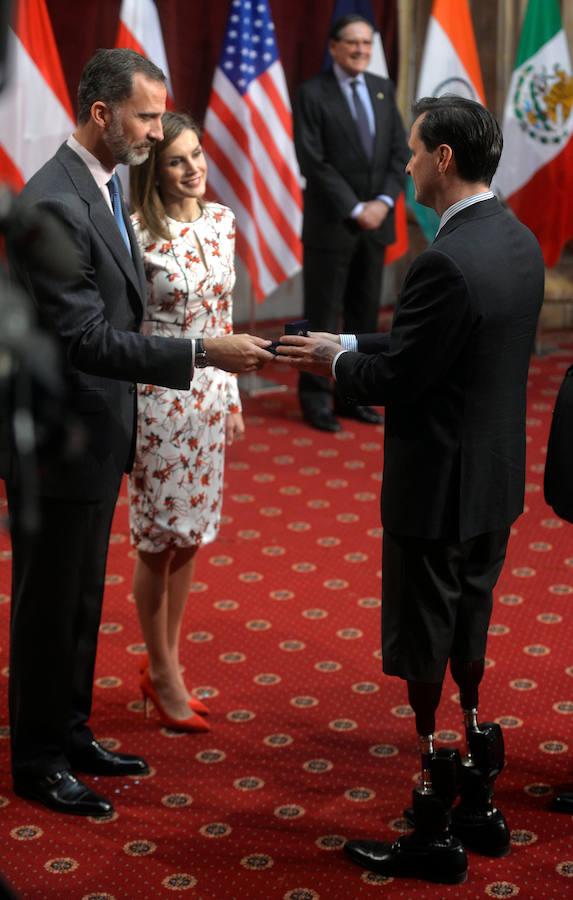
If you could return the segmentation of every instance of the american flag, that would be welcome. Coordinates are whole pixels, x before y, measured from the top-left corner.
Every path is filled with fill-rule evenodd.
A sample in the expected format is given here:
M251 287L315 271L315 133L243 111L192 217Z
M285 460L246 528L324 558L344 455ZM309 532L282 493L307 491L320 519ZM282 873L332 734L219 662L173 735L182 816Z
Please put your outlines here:
M256 300L261 301L281 283L300 269L302 256L300 237L302 214L300 176L293 146L291 108L283 70L280 62L268 0L232 0L220 62L216 70L205 122L203 145L209 164L208 182L211 194L234 211L237 223L237 251L248 271Z

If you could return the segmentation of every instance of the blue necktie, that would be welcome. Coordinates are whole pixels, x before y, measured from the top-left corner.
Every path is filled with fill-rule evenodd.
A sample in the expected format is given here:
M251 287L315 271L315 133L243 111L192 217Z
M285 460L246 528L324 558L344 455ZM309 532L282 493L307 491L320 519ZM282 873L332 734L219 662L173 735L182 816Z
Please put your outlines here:
M358 92L358 81L354 79L350 81L356 117L355 120L362 144L367 157L370 160L372 156L374 140L372 135L366 110Z
M121 198L119 178L115 173L107 184L110 194L114 216L123 239L131 256L131 247L129 237L123 215L121 204Z

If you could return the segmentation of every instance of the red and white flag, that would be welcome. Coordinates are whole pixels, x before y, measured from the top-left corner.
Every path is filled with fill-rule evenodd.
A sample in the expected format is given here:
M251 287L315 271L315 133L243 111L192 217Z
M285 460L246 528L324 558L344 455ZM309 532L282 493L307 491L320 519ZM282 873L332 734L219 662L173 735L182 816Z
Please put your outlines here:
M74 129L74 117L46 5L45 0L20 0L17 6L13 29L9 28L9 78L6 88L0 96L0 181L17 190L53 155Z
M158 11L154 0L122 0L118 30L115 43L115 47L132 49L148 59L160 68L166 76L168 93L167 108L173 108L173 95L167 58Z
M301 268L302 252L300 237L302 214L300 176L292 139L292 113L283 70L279 57L268 0L232 0L220 62L216 70L205 123L203 146L208 159L210 191L218 201L230 207L235 212L237 227L237 251L249 274L256 299L261 302L282 282L292 276Z

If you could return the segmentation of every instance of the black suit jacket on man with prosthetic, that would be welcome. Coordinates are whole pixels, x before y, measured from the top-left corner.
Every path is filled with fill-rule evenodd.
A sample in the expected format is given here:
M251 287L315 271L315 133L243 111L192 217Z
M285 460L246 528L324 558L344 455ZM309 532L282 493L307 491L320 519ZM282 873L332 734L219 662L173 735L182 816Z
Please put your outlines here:
M544 267L539 247L533 235L492 198L463 209L446 222L432 246L421 254L408 271L389 335L359 335L357 353L342 353L335 366L339 389L358 402L385 405L384 469L381 505L384 530L383 599L383 671L411 680L441 681L450 635L428 597L427 623L434 620L433 639L420 641L412 625L406 626L407 604L420 611L424 600L407 586L408 576L389 563L394 547L411 548L417 553L464 553L472 540L492 535L491 546L500 546L499 557L490 563L494 584L504 559L508 528L523 510L525 475L525 428L527 375L543 293ZM471 615L477 617L470 631L456 631L457 653L465 646L470 659L483 659L490 610L482 599ZM474 577L484 577L486 569L478 565Z

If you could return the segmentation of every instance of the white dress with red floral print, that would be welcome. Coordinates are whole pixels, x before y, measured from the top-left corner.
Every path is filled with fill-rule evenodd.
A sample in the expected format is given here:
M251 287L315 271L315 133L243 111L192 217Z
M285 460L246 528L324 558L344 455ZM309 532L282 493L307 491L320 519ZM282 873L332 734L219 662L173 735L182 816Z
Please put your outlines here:
M149 385L138 385L138 425L136 461L129 482L131 540L138 550L157 553L165 548L199 546L213 541L218 533L222 502L226 415L241 409L236 377L213 367L194 370L190 392ZM202 216L190 224L167 219L172 240L155 239L143 228L137 216L131 218L143 256L148 288L147 305L142 331L146 334L174 337L220 336L232 332L232 290L235 282L234 259L235 222L233 213L226 207L213 203L202 206Z

